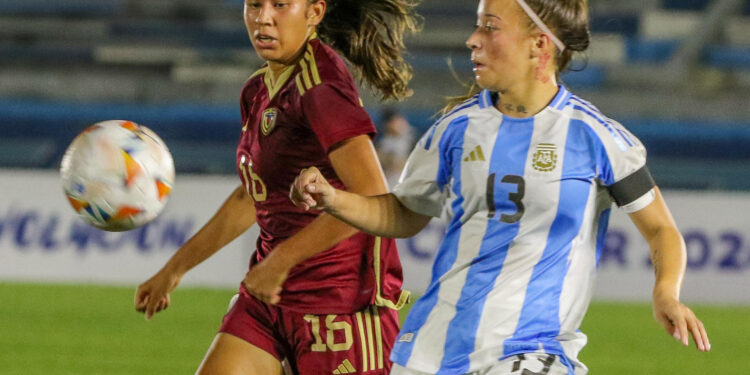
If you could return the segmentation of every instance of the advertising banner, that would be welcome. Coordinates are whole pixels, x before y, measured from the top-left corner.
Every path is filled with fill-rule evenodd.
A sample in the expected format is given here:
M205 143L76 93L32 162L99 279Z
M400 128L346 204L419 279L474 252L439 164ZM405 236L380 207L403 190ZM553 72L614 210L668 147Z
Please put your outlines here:
M134 287L157 271L178 248L204 224L239 183L235 176L178 176L173 193L164 211L154 222L129 232L109 233L90 227L77 217L63 195L57 173L47 171L1 170L0 179L0 281L61 282L130 285ZM750 224L750 194L721 192L672 192L663 193L687 244L687 271L681 296L684 301L750 304ZM598 299L649 301L654 278L647 244L626 215L614 208L599 266L596 294ZM185 276L183 284L215 287L237 287L244 276L258 233L257 226L253 228ZM404 271L406 288L420 295L430 281L432 264L445 228L440 220L434 220L415 237L398 241Z
M105 232L92 227L79 218L64 197L58 175L52 172L5 170L0 173L0 280L19 280L24 281L119 284L135 286L147 279L161 268L173 253L211 217L222 203L239 184L239 180L230 176L178 176L171 196L162 214L148 225L126 232ZM249 257L255 246L258 231L256 226L185 276L183 284L223 287L237 287L247 271Z

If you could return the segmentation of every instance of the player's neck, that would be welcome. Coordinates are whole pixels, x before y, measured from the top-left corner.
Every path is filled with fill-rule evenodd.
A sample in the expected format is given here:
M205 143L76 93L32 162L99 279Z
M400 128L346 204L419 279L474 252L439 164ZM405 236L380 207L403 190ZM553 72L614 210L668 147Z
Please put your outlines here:
M495 104L496 108L504 114L511 117L522 118L534 116L543 110L552 100L558 92L558 87L554 78L542 81L538 80L528 80L520 83L506 90L502 90L498 92L499 98Z
M268 71L270 79L270 82L275 84L276 80L288 69L296 65L302 57L305 50L303 45L298 51L291 60L287 62L273 61L267 61L268 66L269 70Z
M275 83L277 79L289 66L285 64L269 61L268 64L268 68L269 68L268 72L270 80L271 83Z

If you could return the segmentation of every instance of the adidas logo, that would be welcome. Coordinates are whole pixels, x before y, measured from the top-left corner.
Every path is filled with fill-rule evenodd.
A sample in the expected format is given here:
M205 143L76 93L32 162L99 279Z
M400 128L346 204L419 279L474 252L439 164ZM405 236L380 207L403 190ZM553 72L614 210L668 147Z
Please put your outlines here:
M353 374L357 372L355 368L352 364L348 359L345 359L333 372L334 375L347 374Z
M465 161L463 162L476 161L486 161L484 154L480 145L477 145L474 150L470 152L470 153L467 157L463 159Z

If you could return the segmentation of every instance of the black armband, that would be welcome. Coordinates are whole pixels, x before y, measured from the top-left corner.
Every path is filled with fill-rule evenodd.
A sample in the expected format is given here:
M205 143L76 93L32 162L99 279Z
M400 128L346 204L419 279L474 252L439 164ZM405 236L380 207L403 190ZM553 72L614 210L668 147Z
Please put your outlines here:
M621 207L631 203L641 197L655 187L655 183L647 167L645 164L642 168L633 173L621 180L607 187L608 190L618 207Z

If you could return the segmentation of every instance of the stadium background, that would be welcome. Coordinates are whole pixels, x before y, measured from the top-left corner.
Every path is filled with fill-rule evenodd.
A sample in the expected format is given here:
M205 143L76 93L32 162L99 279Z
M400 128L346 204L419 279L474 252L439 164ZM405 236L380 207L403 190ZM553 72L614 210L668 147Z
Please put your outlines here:
M181 374L193 372L213 336L221 314L243 274L255 237L250 232L186 277L185 284L174 295L172 307L147 324L131 308L134 286L154 273L177 247L205 221L235 185L234 152L239 123L237 100L242 83L261 63L252 51L241 17L242 2L234 0L2 0L0 10L0 374ZM591 338L581 357L595 374L750 374L746 338L750 308L750 139L750 0L591 0L593 42L589 52L563 80L576 93L597 105L603 112L622 122L647 145L651 170L665 194L688 244L688 272L682 294L706 323L714 349L708 355L679 346L652 320L648 303L652 277L645 245L624 215L614 215L601 263L596 298L582 328ZM125 234L106 234L89 228L76 219L61 194L56 169L67 144L84 127L106 119L127 119L147 125L161 135L172 151L178 173L175 194L163 216L150 226ZM425 18L424 32L407 40L408 58L415 67L414 97L397 105L419 134L431 123L445 96L460 94L464 90L452 76L450 65L461 80L468 81L472 74L464 42L475 21L475 1L427 0L418 9ZM441 228L438 222L417 237L400 243L409 289L423 290ZM383 104L363 90L364 104L377 124Z

